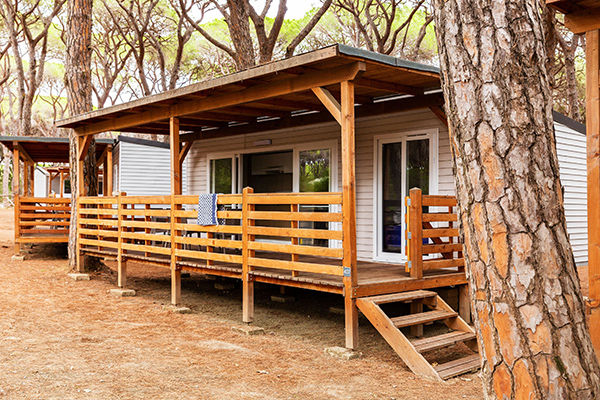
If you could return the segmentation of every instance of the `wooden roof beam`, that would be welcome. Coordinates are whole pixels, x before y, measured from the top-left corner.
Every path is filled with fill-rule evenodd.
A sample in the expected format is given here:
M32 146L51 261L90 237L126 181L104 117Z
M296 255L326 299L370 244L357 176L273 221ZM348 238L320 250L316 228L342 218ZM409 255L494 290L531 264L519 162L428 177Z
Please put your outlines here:
M341 105L335 98L327 89L321 87L317 87L312 89L313 92L325 107L332 115L337 122L341 125L342 123Z
M437 105L436 105L428 107L430 108L430 109L433 113L444 125L448 127L448 120L446 115L442 107Z
M258 122L244 125L204 131L200 131L181 135L180 140L184 142L195 140L200 140L225 137L245 134L257 132L266 132L327 122L333 122L334 120L329 112L319 112L296 116L291 116L270 121ZM386 114L403 111L434 106L439 106L443 105L443 97L441 93L425 95L357 106L356 113L357 118L369 116Z
M216 94L210 98L193 101L180 102L160 110L153 110L134 115L128 115L94 123L75 128L75 130L79 136L91 135L107 131L117 131L173 117L179 117L226 107L308 90L314 87L331 85L347 80L353 80L366 69L366 63L357 61L324 71L312 72L296 77L263 84L232 93Z
M19 149L20 158L21 158L25 161L33 163L35 163L33 159L24 148L21 144L18 144L18 142L15 142L14 146L18 147Z
M600 7L592 8L584 9L566 14L564 23L566 27L574 33L579 34L598 29L600 29Z
M417 96L422 94L423 96L424 90L421 88L389 82L372 79L362 78L354 80L354 84L358 86L365 87L387 91L392 93L403 94L408 94Z
M92 136L87 136L79 140L78 155L78 159L79 161L83 161L88 151L91 144L91 142L93 138ZM78 172L81 173L81 171Z

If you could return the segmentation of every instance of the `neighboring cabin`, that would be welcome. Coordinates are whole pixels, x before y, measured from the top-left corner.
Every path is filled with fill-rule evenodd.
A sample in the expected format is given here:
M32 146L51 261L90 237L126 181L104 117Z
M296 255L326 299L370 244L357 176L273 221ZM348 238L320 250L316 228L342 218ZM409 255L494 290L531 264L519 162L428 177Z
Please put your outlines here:
M170 182L170 159L169 144L155 141L120 135L118 138L113 150L113 192L124 192L128 195L169 195L171 187ZM184 183L187 178L187 169L184 163L183 172Z

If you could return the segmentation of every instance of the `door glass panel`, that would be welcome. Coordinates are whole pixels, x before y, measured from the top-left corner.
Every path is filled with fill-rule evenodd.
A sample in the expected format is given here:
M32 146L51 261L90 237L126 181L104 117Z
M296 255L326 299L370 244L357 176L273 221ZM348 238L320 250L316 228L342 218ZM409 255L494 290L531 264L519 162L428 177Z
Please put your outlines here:
M402 253L402 238L403 234L402 225L402 199L403 195L402 190L402 142L382 144L382 202L381 206L382 212L381 216L382 242L382 251L394 253Z
M232 162L232 158L225 158L221 159L214 159L210 160L210 183L211 193L219 193L228 194L232 193L232 181L233 177Z
M316 150L309 150L299 151L299 188L300 192L328 192L330 189L330 149L318 149ZM329 222L324 222L303 221L299 223L299 228L310 229L329 229ZM329 206L325 205L300 205L300 211L311 212L329 212ZM302 238L299 244L328 247L330 242L326 239L316 239Z
M407 163L406 167L407 181L407 194L410 189L415 188L421 188L423 195L429 194L429 142L428 138L423 140L413 140L407 142Z

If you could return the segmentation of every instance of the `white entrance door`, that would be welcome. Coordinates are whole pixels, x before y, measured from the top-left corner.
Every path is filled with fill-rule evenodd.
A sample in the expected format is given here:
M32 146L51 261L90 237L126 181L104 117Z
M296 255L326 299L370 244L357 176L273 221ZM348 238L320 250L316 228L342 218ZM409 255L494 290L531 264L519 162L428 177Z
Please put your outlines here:
M376 176L375 183L377 196L376 196L374 229L375 245L375 259L383 261L402 262L406 260L405 216L406 210L405 199L410 189L415 187L423 190L423 194L433 193L435 185L434 141L435 137L433 132L423 133L383 136L376 138Z

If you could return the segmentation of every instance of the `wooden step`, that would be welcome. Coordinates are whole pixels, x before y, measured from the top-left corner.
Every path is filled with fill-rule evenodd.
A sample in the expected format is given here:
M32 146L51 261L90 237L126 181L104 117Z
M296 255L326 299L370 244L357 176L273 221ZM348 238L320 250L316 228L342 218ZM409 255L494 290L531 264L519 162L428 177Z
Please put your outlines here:
M474 354L455 360L442 364L435 366L434 368L441 378L445 380L459 375L477 370L481 367L481 360L479 354Z
M446 311L442 310L433 310L431 311L423 312L421 313L411 314L393 318L390 319L396 327L399 328L429 323L450 318L456 317L459 315L455 312Z
M475 333L470 332L455 331L443 334L411 341L416 350L422 353L428 351L430 351L445 347L458 343L476 339Z
M427 298L431 298L437 296L437 292L422 290L413 291L380 295L361 298L367 301L371 301L377 305L382 304L398 302L409 302L415 300Z

